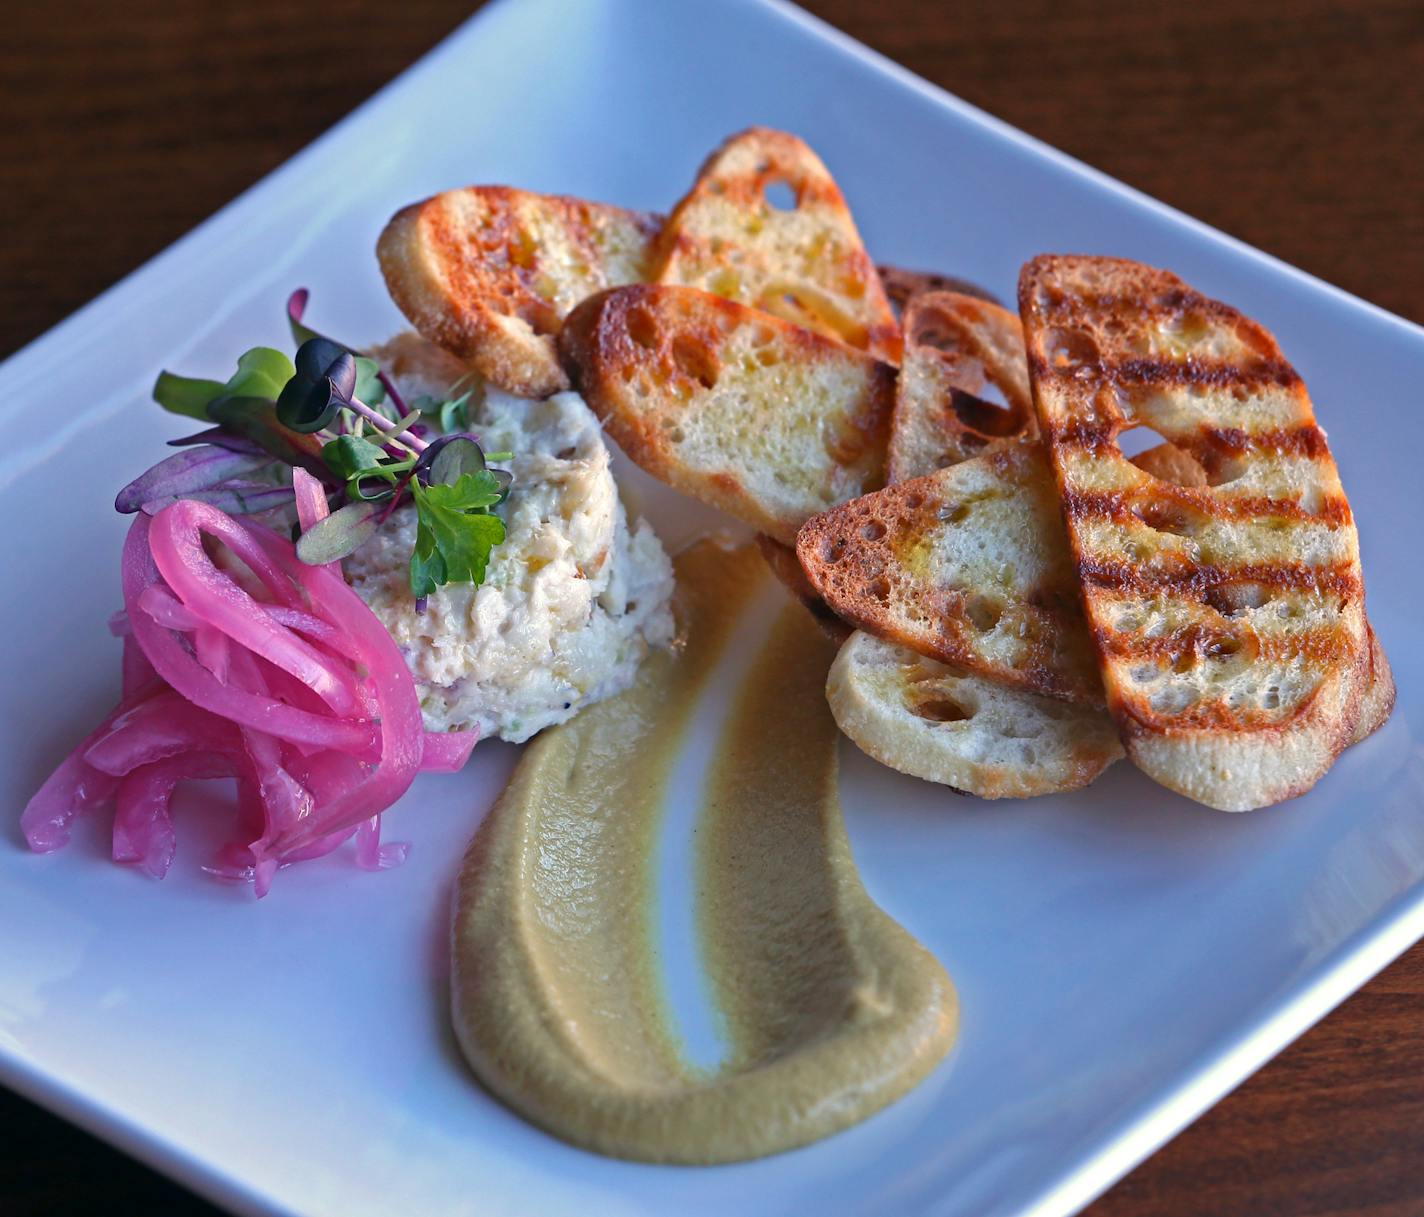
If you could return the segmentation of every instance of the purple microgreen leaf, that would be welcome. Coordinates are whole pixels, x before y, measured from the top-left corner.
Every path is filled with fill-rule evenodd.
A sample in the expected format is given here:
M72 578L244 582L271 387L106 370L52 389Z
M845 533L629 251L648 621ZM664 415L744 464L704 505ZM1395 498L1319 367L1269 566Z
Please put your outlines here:
M165 507L182 499L210 504L230 514L249 515L289 505L294 502L294 492L291 486L275 486L268 482L236 481L224 485L174 496L151 499L143 503L142 510L146 515L155 515Z
M251 397L221 397L209 405L209 413L224 429L254 442L287 464L301 466L320 478L328 474L321 456L322 441L313 435L302 434L288 429L277 418L273 400Z
M137 512L150 500L184 497L273 464L270 454L237 453L212 445L204 445L183 450L161 461L124 487L115 498L115 510L125 514Z
M304 287L298 287L288 297L286 309L290 328L294 342L299 345L320 336L304 324L302 320L310 295L309 290Z
M179 448L188 447L200 444L209 444L237 453L259 454L265 451L262 446L244 437L228 431L220 427L213 427L196 434L167 441L168 446Z

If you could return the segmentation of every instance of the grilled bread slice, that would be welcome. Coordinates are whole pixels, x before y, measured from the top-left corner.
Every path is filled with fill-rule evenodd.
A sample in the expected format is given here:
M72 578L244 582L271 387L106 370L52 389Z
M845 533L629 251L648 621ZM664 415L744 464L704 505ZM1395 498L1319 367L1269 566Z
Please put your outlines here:
M1103 705L1103 693L1082 614L1052 481L1040 445L1019 444L859 498L807 520L797 539L797 554L812 585L834 612L857 627L906 646L915 651L1011 687L1092 706Z
M1371 666L1357 541L1351 512L1304 386L1267 331L1230 307L1205 297L1168 272L1117 259L1043 256L1023 268L1020 301L1040 427L1047 438L1072 552L1109 702L1132 760L1158 782L1215 808L1241 811L1295 796L1312 786L1356 733ZM1208 476L1207 486L1185 486L1151 476L1122 457L1117 438L1136 425L1146 425L1192 456Z
M569 197L539 194L497 186L479 186L449 191L403 209L392 218L378 240L377 255L392 298L421 334L457 355L495 385L522 396L543 397L569 386L556 356L555 337L566 314L582 299L605 288L645 280L651 268L652 243L661 223L655 216Z
M871 757L899 771L988 799L1031 796L1068 791L1087 785L1123 754L1113 721L1105 712L1009 688L947 666L859 630L844 643L828 674L827 695L831 711L842 731Z
M909 302L917 295L928 292L949 291L998 305L1002 302L985 288L968 280L935 272L912 270L881 263L877 267L883 287L894 309L902 315Z
M889 362L899 361L900 327L840 190L819 157L797 136L765 128L752 128L729 138L703 165L689 194L675 207L660 236L656 283L696 287L777 315L820 334L836 338ZM776 197L778 188L788 193L783 206Z
M903 313L905 348L897 389L888 457L888 479L893 483L920 476L1012 442L1036 436L1037 429L1030 391L1020 323L1015 315L993 304L950 291L917 294ZM999 390L1005 404L1001 407L980 397L987 383Z
M843 344L757 310L693 288L647 285L620 288L587 301L566 320L559 347L577 385L612 437L638 465L675 488L729 512L785 544L794 543L797 530L809 516L881 485L896 369Z

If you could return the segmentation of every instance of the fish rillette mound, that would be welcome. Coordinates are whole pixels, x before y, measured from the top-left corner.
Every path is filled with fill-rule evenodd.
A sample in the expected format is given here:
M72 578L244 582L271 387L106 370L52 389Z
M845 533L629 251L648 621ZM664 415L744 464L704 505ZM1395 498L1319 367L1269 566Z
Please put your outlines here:
M513 486L500 510L507 527L507 539L494 550L482 585L448 584L430 595L421 613L409 588L409 563L417 528L416 512L409 506L344 563L347 578L396 640L416 681L427 730L472 729L517 743L628 687L649 648L670 645L675 630L670 604L674 583L671 565L655 533L643 519L630 526L610 468L610 458L597 421L577 393L562 393L543 401L528 401L489 388L471 423L487 451L512 451Z

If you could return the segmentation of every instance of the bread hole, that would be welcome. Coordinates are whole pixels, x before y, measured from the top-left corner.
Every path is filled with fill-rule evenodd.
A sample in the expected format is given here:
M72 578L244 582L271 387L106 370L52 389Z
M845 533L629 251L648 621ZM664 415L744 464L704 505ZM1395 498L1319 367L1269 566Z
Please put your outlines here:
M995 402L988 393L997 387L986 383L984 394L978 395L956 388L950 390L949 407L960 423L971 431L988 438L995 438L1011 436L1021 430L1023 421L1017 411L1011 409L1006 402Z
M834 564L839 561L845 551L845 540L835 537L822 537L819 546L819 554L822 561L828 564Z
M1263 708L1269 710L1274 710L1279 708L1281 703L1280 691L1278 686L1270 686L1264 692L1262 696L1261 703Z
M1144 424L1132 424L1122 430L1116 437L1116 444L1122 455L1135 463L1135 459L1151 449L1169 443L1163 435L1151 427Z
M1206 657L1213 660L1225 660L1240 653L1243 646L1242 640L1235 637L1223 637L1212 640L1203 648L1203 652Z
M1207 317L1199 311L1190 310L1176 313L1158 326L1158 332L1167 350L1181 354L1189 353L1213 332ZM1214 351L1215 344L1208 344Z
M1131 514L1156 532L1183 537L1192 536L1199 528L1201 521L1197 513L1180 504L1169 502L1148 502L1133 504Z
M799 204L797 192L787 180L779 178L766 182L762 191L765 202L774 210L786 211L795 210Z
M882 575L869 581L866 586L866 592L869 597L878 602L884 602L888 600L890 595L890 587L888 582Z
M970 504L962 501L942 504L937 511L937 516L940 521L951 523L963 523L970 515Z
M1254 582L1239 582L1219 585L1208 590L1204 596L1206 604L1224 616L1234 618L1262 607L1272 599L1272 590L1266 585Z
M911 492L905 496L904 503L906 508L910 511L918 511L923 505L923 496L917 492Z
M941 692L934 695L916 700L911 707L916 715L929 721L946 723L964 721L972 717L973 711L946 694Z
M1096 365L1099 359L1098 347L1092 337L1083 331L1063 328L1053 328L1046 333L1044 343L1048 361L1051 367L1060 370L1068 370Z
M1143 664L1133 668L1129 674L1133 682L1139 684L1145 684L1153 682L1158 677L1158 670L1155 666Z
M667 435L668 441L674 445L680 445L684 442L686 437L683 428L675 425L668 430Z
M659 343L659 332L656 320L646 308L637 307L627 311L625 325L630 339L637 345L647 350L655 350Z
M1158 481L1189 488L1203 488L1211 484L1207 470L1190 454L1170 442L1162 441L1160 435L1150 427L1136 426L1118 436L1118 446L1134 465Z
M861 529L861 537L868 542L874 542L883 538L887 532L885 526L880 520L872 519L866 522Z
M996 627L1003 616L1004 605L980 594L972 594L964 601L964 613L975 629L982 633L988 633Z
M697 338L683 334L674 338L671 350L673 362L683 374L695 380L708 390L716 386L721 364L714 352Z

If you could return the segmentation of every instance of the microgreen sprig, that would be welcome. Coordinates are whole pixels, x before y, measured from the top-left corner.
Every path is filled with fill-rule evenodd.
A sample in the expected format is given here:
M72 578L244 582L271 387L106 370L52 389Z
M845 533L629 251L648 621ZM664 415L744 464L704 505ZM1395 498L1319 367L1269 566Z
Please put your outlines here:
M336 509L300 534L296 550L302 561L317 565L345 558L373 537L399 506L414 505L417 527L409 578L418 606L440 585L483 582L493 548L505 539L505 525L495 511L508 495L513 478L507 469L490 469L488 461L513 459L510 452L487 453L468 431L474 384L462 377L441 399L423 396L406 405L390 375L372 358L312 330L303 320L309 294L303 287L287 300L287 318L297 348L294 359L272 348L256 347L240 356L236 371L225 382L160 373L152 395L164 409L216 425L172 444L183 449L126 486L115 501L118 511L154 511L179 498L201 498L230 511L264 515L274 523L290 513L294 498L287 469L298 465L320 479ZM432 424L443 434L426 439Z

